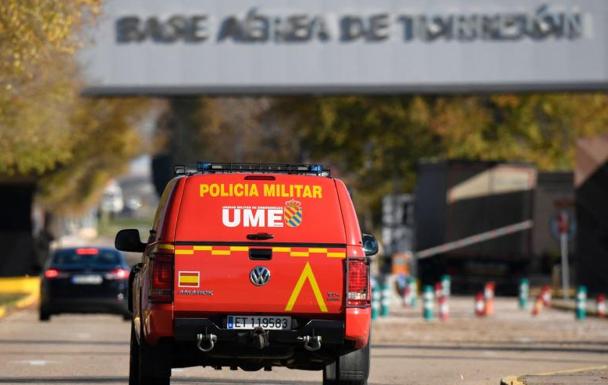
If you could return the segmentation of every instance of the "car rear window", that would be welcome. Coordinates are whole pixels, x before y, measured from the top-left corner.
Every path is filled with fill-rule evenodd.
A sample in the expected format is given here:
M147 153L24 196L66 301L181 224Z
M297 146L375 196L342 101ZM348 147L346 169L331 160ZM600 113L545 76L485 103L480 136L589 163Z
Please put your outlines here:
M334 180L326 177L294 175L236 174L212 174L189 177L186 183L180 207L176 236L176 241L197 241L243 242L256 241L256 235L270 234L273 238L262 238L269 242L345 244L345 233L339 201Z
M122 260L121 256L117 251L91 248L85 248L83 249L79 249L59 250L55 252L53 259L53 264L65 266L74 265L99 265L116 266L121 264Z

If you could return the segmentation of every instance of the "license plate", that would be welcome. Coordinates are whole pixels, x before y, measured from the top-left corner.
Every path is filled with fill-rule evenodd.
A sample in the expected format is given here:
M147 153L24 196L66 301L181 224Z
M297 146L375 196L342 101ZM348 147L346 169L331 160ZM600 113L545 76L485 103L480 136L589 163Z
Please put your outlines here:
M266 330L287 330L291 329L291 317L265 316L237 316L231 315L227 317L227 329L236 330L251 330L260 327Z
M100 275L76 275L72 277L72 283L76 284L87 285L98 285L102 283L103 279Z

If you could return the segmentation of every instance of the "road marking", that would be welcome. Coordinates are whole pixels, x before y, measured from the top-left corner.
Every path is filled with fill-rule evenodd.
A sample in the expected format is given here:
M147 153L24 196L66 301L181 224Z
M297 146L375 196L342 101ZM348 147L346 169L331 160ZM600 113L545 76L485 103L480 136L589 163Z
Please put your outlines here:
M557 371L534 374L534 376L547 376L565 374L569 374L588 371L608 369L608 365L601 365L603 366L588 367Z
M57 361L38 360L23 360L19 361L12 361L19 364L26 364L32 366L46 366L47 364L56 362Z

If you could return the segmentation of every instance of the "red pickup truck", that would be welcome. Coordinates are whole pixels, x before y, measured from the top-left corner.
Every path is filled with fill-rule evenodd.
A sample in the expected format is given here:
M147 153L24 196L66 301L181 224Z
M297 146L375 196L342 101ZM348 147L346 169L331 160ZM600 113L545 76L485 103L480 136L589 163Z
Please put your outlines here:
M377 243L372 235L362 235L349 193L343 182L329 176L329 171L318 165L285 165L200 163L196 169L179 168L162 195L148 240L142 243L137 229L120 230L114 243L119 250L143 253L142 262L133 268L129 280L129 308L133 312L129 384L134 385L170 384L171 368L209 366L217 369L270 370L275 366L308 370L323 370L323 385L363 385L367 383L370 361L369 339L371 322L370 313L369 257L377 252Z

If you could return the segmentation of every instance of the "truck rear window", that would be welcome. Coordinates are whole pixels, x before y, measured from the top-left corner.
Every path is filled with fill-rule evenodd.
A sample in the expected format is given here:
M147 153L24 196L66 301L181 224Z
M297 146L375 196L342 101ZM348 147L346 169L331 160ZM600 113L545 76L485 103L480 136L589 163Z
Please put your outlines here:
M273 238L266 239L272 242L310 243L332 243L343 244L345 240L344 226L334 181L330 178L313 176L289 175L265 175L261 176L242 174L212 174L191 177L187 180L180 208L176 240L181 241L208 241L245 242L254 239L256 234L267 234Z

